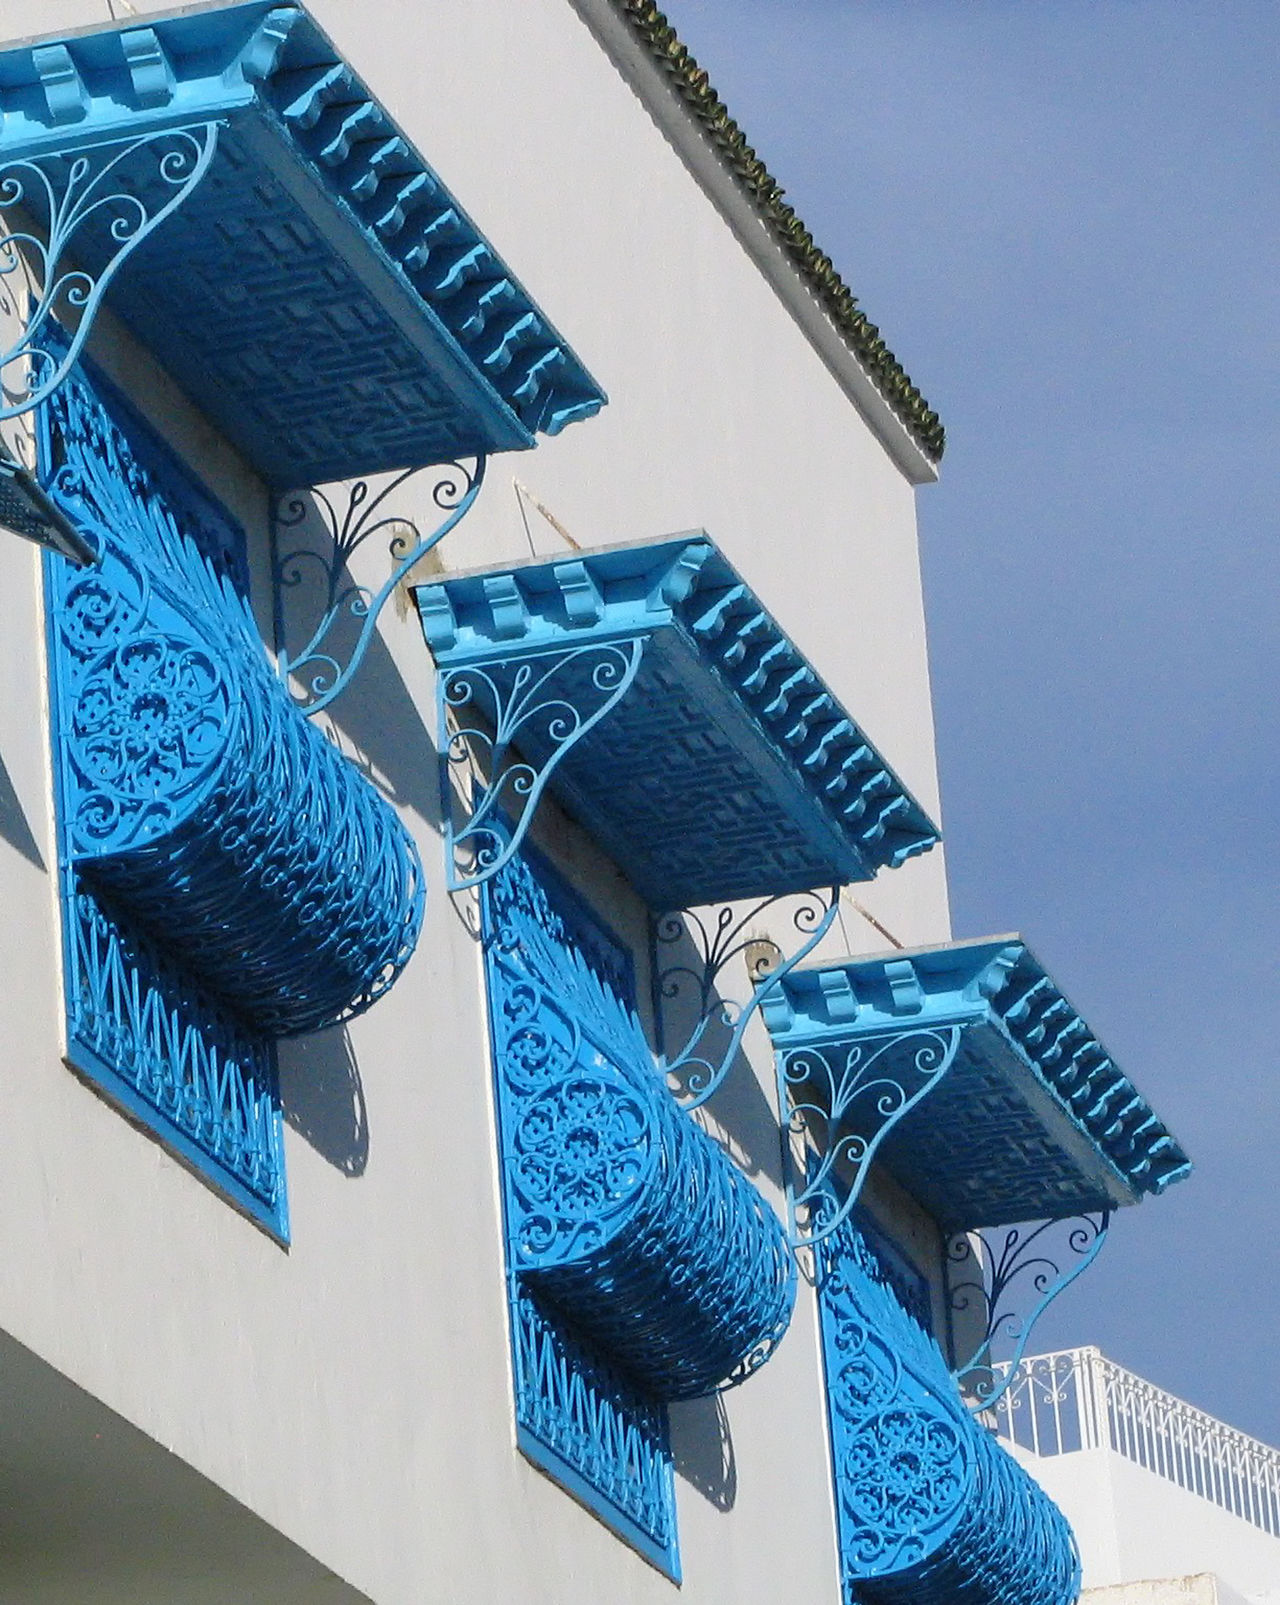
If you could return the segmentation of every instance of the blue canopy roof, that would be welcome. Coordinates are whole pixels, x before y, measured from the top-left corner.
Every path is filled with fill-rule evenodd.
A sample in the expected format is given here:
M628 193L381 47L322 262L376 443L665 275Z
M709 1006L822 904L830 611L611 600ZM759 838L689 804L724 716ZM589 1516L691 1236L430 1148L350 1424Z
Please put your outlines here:
M863 879L932 847L939 836L922 809L804 657L704 531L583 552L570 559L535 561L452 577L416 590L424 633L443 675L478 681L477 666L503 695L518 675L562 657L552 708L590 700L594 655L577 649L630 640L644 647L636 679L615 707L558 760L550 785L564 807L595 835L653 909L673 909ZM545 732L529 719L520 733L524 759L537 766L544 756Z
M847 1055L902 1033L905 1045L920 1028L963 1027L954 1065L934 1088L891 1129L880 1151L886 1165L949 1231L1071 1215L1136 1202L1145 1194L1158 1194L1192 1169L1187 1155L1018 936L1004 936L796 969L781 980L763 1004L765 1019L779 1054Z
M489 451L521 448L599 410L605 395L427 164L301 6L250 2L143 19L16 47L0 54L0 179L18 179L38 201L37 162L57 191L77 157L115 146L108 187L156 212L174 183L162 170L164 140L127 151L128 143L217 123L216 150L206 174L112 277L104 299L269 481L279 487L305 485ZM103 206L76 225L75 258L95 277L118 251L120 207Z

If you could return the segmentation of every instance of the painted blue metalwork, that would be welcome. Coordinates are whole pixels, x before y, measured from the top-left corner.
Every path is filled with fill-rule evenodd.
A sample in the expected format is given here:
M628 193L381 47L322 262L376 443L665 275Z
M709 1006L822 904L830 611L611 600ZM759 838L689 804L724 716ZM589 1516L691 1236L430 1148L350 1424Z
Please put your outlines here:
M0 214L15 220L0 240L0 314L24 318L20 334L0 355L0 422L20 416L42 403L72 370L114 278L131 254L177 211L208 172L216 149L218 125L210 120L92 145L78 145L72 155L59 150L19 157L8 156L9 140L0 140ZM40 46L32 55L42 63L51 119L64 120L57 96L71 89L76 76L64 46ZM77 248L85 237L104 234L110 243L108 256L91 271L80 264ZM154 199L131 170L142 162L154 166L161 193ZM70 342L46 340L53 319L75 327Z
M174 652L159 634L147 637L140 603L144 590L159 596L173 576L149 571L140 525L161 520L175 560L229 599L240 595L246 582L242 535L106 386L96 395L80 370L49 399L39 416L41 468L52 496L102 555L98 567L76 571L58 559L45 563L69 1062L281 1239L289 1236L274 1041L203 977L165 934L149 930L95 873L76 824L85 796L83 771L76 766L77 720L102 711L87 692L111 665L136 664L142 681L163 668L178 699L196 707L214 681L204 670L209 655L191 643ZM159 685L142 715L101 751L106 767L149 763L156 793L207 746L199 720L187 725L160 717Z
M498 873L520 848L542 794L559 763L622 701L637 677L645 639L631 638L527 657L515 664L443 668L437 678L438 748L443 755L442 790L446 845L446 882L451 893L474 888ZM460 790L473 796L469 815L458 825L454 820L451 768L465 771ZM540 754L535 762L523 757L532 748Z
M776 955L757 977L747 1002L741 1006L721 994L725 971L735 958L745 957L760 939L752 934L759 919L788 899L775 897L755 901L746 907L723 906L709 924L709 911L689 910L669 913L654 921L655 954L661 945L694 940L697 966L680 962L654 968L655 1012L662 1032L664 1008L691 986L696 998L694 1021L679 1052L659 1056L659 1068L689 1113L714 1096L737 1061L745 1031L772 986L804 960L824 938L838 915L839 887L831 887L824 903L820 895L805 896L791 915L796 930L805 933L803 941L788 955L775 948ZM715 1023L727 1030L727 1039L717 1049L709 1043L708 1032Z
M778 1049L775 1055L778 1105L784 1124L784 1172L791 1240L794 1247L814 1247L841 1229L857 1205L873 1161L897 1125L937 1088L954 1065L961 1039L960 1027L916 1025L840 1044L812 1044ZM782 1006L777 993L770 993L764 1004L766 1022L772 1030Z
M278 673L282 683L301 682L301 690L290 690L295 702L310 717L328 707L358 673L385 603L414 566L461 522L476 500L483 483L486 460L481 455L471 467L459 462L437 467L430 498L443 515L436 527L424 535L412 521L387 510L387 499L424 470L413 468L403 471L371 496L368 481L358 480L347 491L347 507L340 518L333 498L319 490L286 498L275 507L272 523L275 643ZM305 645L291 655L286 642L285 596L315 579L317 571L320 581L317 620ZM368 539L386 532L393 563L391 573L375 593L355 583L349 576L349 559ZM357 635L340 661L333 639L335 629L343 620L356 621ZM308 540L311 515L318 510L325 528L320 551Z
M116 25L0 52L0 162L33 164L51 176L91 163L65 192L64 212L96 171L97 152L140 149L220 124L215 148L210 133L203 179L174 211L167 176L131 160L111 167L111 191L165 227L147 231L146 248L124 254L116 214L101 208L83 217L75 238L77 268L271 485L281 488L322 483L491 451L523 448L600 409L605 395L440 181L306 12L297 6L253 1Z
M1012 1384L1036 1323L1052 1301L1090 1266L1108 1235L1110 1210L1103 1210L1096 1216L1007 1226L997 1233L972 1232L956 1234L948 1244L946 1259L948 1296L951 1315L963 1317L965 1326L978 1329L952 1372L975 1413L993 1409ZM1026 1301L1026 1309L1011 1307L1010 1293L1015 1291ZM1008 1345L1010 1351L996 1355L996 1345Z
M65 831L60 831L64 854L61 871L68 1056L75 1069L101 1087L137 1121L151 1129L194 1168L210 1176L239 1207L285 1241L289 1235L281 1116L273 1041L250 1027L185 969L172 961L82 876L66 852ZM45 573L50 594L56 594L60 566L50 562Z
M901 783L706 535L697 533L450 578L416 590L426 641L460 705L467 685L493 684L485 714L502 717L520 679L520 695L560 660L588 683L586 648L609 650L634 673L629 689L601 712L568 743L535 719L518 729L519 756L528 769L595 836L652 909L692 908L864 879L934 845L938 834ZM481 792L480 824L489 825L498 801ZM463 866L472 881L497 868L493 862ZM583 705L572 694L560 692L581 717Z
M56 589L54 634L63 828L77 873L254 1029L270 1038L313 1031L364 1011L392 984L413 950L422 917L423 883L415 845L386 801L292 704L272 671L229 554L241 544L224 513L197 490L117 397L107 403L78 373L55 391L41 414L43 469L49 495L100 554L96 567L70 574Z
M652 1130L651 1102L663 1089L639 1080L633 1089L612 1066L641 1064L648 1049L636 1014L634 973L630 954L549 868L535 857L513 857L485 886L482 913L503 1188L507 1273L518 1442L525 1453L671 1577L680 1578L673 1474L665 1404L600 1344L529 1270L528 1246L537 1251L560 1231L589 1233L592 1211L609 1213L611 1188L636 1198L628 1165L610 1166L606 1150L612 1137L619 1152L628 1146L626 1130L597 1118L620 1090L635 1111L635 1129ZM538 1154L547 1152L555 1120L538 1124L557 1097L575 1102L578 1121L572 1140L553 1155L553 1168L538 1174ZM559 1217L541 1230L528 1205L533 1196L565 1206L572 1218ZM583 1065L565 1062L563 1033L572 1020ZM553 994L558 1006L545 1023L536 1018L536 1005Z
M966 1411L941 1353L926 1329L902 1307L881 1262L860 1234L846 1222L819 1250L818 1295L826 1380L844 1601L854 1605L1075 1605L1081 1569L1069 1526L1045 1493Z
M868 959L850 959L791 972L767 998L764 1013L782 1067L797 1054L810 1054L827 1098L839 1090L840 1056L860 1049L865 1055L897 1033L954 1033L960 1040L952 1068L883 1135L881 1160L950 1233L1018 1221L1057 1220L1137 1202L1144 1194L1158 1194L1191 1170L1187 1156L1018 937L1002 937ZM820 1118L824 1099L803 1094ZM796 1070L793 1087L808 1083Z
M795 1295L795 1267L776 1215L723 1151L678 1105L661 1080L636 1013L633 984L614 943L566 888L522 854L485 883L485 945L497 1079L508 1245L513 1272L543 1302L563 1311L575 1330L659 1401L698 1397L743 1380L770 1357L789 1323Z
M575 1339L566 1321L511 1275L511 1324L518 1446L525 1455L616 1530L644 1556L678 1582L680 1571L672 1461L666 1407L640 1390L620 1371Z

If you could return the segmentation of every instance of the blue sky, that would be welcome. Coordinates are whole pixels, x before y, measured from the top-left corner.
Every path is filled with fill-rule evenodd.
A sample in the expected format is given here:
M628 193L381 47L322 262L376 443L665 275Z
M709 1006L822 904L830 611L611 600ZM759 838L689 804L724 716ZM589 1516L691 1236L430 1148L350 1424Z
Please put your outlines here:
M1033 1349L1087 1343L1247 1431L1280 1446L1280 1067L1280 733L1276 694L1280 593L1276 543L1279 308L1277 302L1280 6L1261 0L668 0L667 13L811 229L949 429L942 483L919 493L946 834L957 936L1018 928L1198 1162L1193 1179L1119 1217L1100 1260L1043 1321Z

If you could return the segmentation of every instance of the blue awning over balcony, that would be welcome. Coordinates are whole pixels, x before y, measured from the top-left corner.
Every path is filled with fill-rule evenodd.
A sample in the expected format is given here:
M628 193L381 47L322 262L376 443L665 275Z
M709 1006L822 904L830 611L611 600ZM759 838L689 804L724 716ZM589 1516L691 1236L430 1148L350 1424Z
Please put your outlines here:
M866 879L935 845L937 832L919 805L770 614L703 531L602 549L557 561L539 560L452 577L416 590L424 632L441 673L442 694L450 709L475 704L491 726L511 735L526 765L543 772L560 803L593 834L653 909L672 909ZM635 678L597 724L584 722L601 704L602 683L617 684L626 653Z
M922 1033L960 1028L960 1042L952 1066L933 1089L891 1127L879 1153L885 1165L949 1231L1074 1215L1136 1202L1145 1194L1157 1194L1189 1173L1191 1161L1019 937L1005 936L793 970L763 1004L766 1022L793 1085L800 1085L806 1055L819 1055L836 1076L880 1054L879 1076L897 1076L892 1055L898 1050L905 1065ZM846 1119L856 1131L858 1119L878 1120L873 1098L854 1098Z
M445 187L303 9L252 2L151 18L24 45L0 54L0 206L19 205L44 237L65 228L74 262L103 287L103 298L273 486L300 486L530 444L600 409L603 393ZM122 241L174 197L179 171L212 147L208 170L136 250L121 252ZM75 323L74 303L64 300L54 313Z

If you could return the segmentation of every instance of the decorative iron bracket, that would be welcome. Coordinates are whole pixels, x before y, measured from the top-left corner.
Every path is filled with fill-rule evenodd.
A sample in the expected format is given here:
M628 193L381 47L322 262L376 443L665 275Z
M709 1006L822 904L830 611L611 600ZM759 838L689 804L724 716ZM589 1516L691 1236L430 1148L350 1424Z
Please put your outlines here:
M64 380L77 360L113 277L133 252L187 199L208 171L216 149L219 122L209 120L61 151L0 161L0 216L13 216L16 226L0 238L0 315L23 321L20 333L0 354L0 422L10 421L38 407ZM140 157L154 156L159 187L154 202L121 187ZM71 262L72 252L93 232L102 232L111 246L105 265L93 272ZM44 335L52 319L76 323L65 348L46 349Z
M722 1084L737 1058L745 1030L773 987L812 952L827 934L838 914L840 888L833 885L824 899L820 893L803 893L791 919L797 931L808 933L800 946L785 958L772 939L751 934L765 912L795 900L797 894L779 894L755 901L744 909L733 903L712 911L685 910L666 913L654 921L654 1006L661 1032L665 1009L691 986L695 1001L695 1018L684 1044L675 1055L659 1057L658 1068L674 1086L684 1108L691 1111L708 1101ZM742 1006L719 995L719 983L729 964L742 955L754 985L750 998ZM696 948L692 961L657 965L658 950L686 939ZM704 1046L707 1033L717 1023L729 1030L729 1039L717 1056Z
M293 493L276 503L272 523L274 631L278 673L302 712L311 717L328 707L350 683L363 662L384 605L414 566L458 525L480 495L487 461L482 453L469 465L463 461L436 466L431 498L444 517L425 535L412 520L385 511L388 498L427 467L415 467L400 472L371 496L368 480L357 480L347 492L347 504L342 513L329 495L314 487L307 494ZM375 593L353 581L348 566L356 550L382 531L392 531L388 545L394 564L391 574ZM320 596L310 637L297 653L287 651L286 595L312 584L318 575ZM343 619L358 621L358 634L342 662L330 635ZM319 512L324 528L324 549L318 550L306 543L314 509ZM289 531L301 531L295 545Z
M811 1248L837 1231L853 1211L876 1153L895 1126L936 1087L954 1064L963 1032L963 1025L917 1026L863 1038L850 1045L800 1047L775 1053L777 1092L782 1125L784 1178L792 1247Z
M624 698L637 676L648 635L636 635L536 653L510 665L488 662L442 669L437 678L438 733L446 846L446 882L450 893L473 889L496 874L520 848L542 794L558 764ZM455 821L453 775L469 772L461 787L471 809L461 824Z
M1093 1262L1107 1237L1111 1210L1106 1207L1095 1214L1002 1227L991 1233L984 1231L959 1232L948 1243L946 1259L949 1309L952 1315L976 1314L981 1337L967 1359L953 1370L955 1381L970 1398L969 1409L976 1414L993 1408L1011 1386L1035 1324L1051 1302ZM1008 1296L1014 1286L1030 1294L1031 1306L1024 1315L1009 1307ZM1011 1354L997 1362L992 1347L1001 1338L1013 1345ZM1061 1229L1061 1246L1055 1246L1051 1232Z

